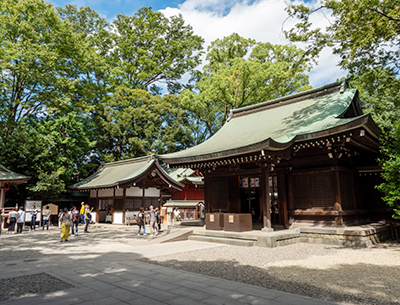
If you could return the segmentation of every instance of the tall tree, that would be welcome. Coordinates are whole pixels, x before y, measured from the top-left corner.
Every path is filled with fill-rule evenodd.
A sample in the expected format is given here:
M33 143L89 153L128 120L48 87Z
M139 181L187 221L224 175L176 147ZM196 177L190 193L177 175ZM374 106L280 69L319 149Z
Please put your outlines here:
M191 25L186 25L181 15L173 16L170 18L165 17L162 13L153 11L150 7L143 7L133 16L127 16L120 13L113 22L111 28L113 35L113 55L117 64L113 72L117 83L128 88L138 88L147 90L161 82L171 85L175 84L186 72L189 72L197 66L200 62L203 39L193 33Z
M5 0L0 3L0 71L0 106L2 110L0 120L2 133L2 137L9 135L16 124L22 119L48 111L63 109L68 111L77 105L71 105L71 97L74 93L74 89L80 81L80 74L86 71L88 59L90 57L92 48L72 29L69 23L62 22L51 5L41 0Z
M102 153L102 159L108 161L114 161L137 157L154 153L166 153L181 150L193 145L191 135L192 131L189 127L188 116L183 110L178 107L177 98L171 95L157 96L141 89L133 89L122 87L114 92L107 103L104 119L101 120L101 127L103 134L100 138L100 150Z
M70 21L62 21L51 4L41 0L5 0L0 3L0 110L0 162L15 170L25 173L33 177L27 185L37 196L45 197L63 190L62 186L71 181L71 171L75 171L80 164L90 166L87 162L82 162L83 154L90 155L91 145L84 145L85 141L93 142L87 136L87 128L77 128L78 124L88 124L82 112L84 99L77 99L76 96L84 85L83 75L91 72L91 64L96 53L87 39L72 27ZM62 136L62 126L69 126L69 134L73 131L75 139L67 148L62 137L68 137L67 142L72 140L72 136ZM60 128L59 134L52 130ZM79 153L73 152L82 149Z
M259 103L310 88L308 81L308 77L305 73L310 67L311 62L304 51L292 45L282 46L265 43L257 43L253 40L242 38L237 33L223 39L214 41L208 50L207 58L210 62L205 67L203 72L196 82L194 90L185 90L180 94L181 106L191 112L194 118L202 122L205 137L212 135L225 123L228 118L230 110Z
M287 37L292 41L299 41L308 43L308 51L316 55L325 47L332 47L334 53L340 55L341 59L339 65L354 72L364 69L390 67L397 73L400 68L400 10L398 1L386 0L361 0L357 1L347 0L323 0L309 5L303 5L292 4L287 7L289 17L297 18L299 22L293 28L286 32ZM329 25L324 29L314 27L311 21L311 15L322 12L329 20Z

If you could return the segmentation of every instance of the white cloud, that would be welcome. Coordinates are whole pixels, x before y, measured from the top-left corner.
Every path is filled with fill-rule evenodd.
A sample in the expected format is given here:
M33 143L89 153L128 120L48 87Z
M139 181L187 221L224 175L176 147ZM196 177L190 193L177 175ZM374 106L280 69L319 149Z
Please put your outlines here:
M205 39L205 51L210 43L216 39L225 37L235 32L241 36L247 38L252 38L261 42L270 42L276 44L285 44L289 43L284 36L282 27L285 29L289 29L295 24L295 20L287 19L288 16L285 10L286 4L284 0L261 0L253 2L236 0L235 1L217 0L187 0L176 8L172 8L168 7L160 11L167 16L171 16L181 14L186 22L192 26L195 33ZM347 74L336 66L340 58L332 55L330 50L324 50L319 59L319 63L310 73L310 82L314 87L324 85L334 81L346 75ZM324 14L315 14L312 21L317 26L323 28L329 23ZM315 1L311 5L317 5Z

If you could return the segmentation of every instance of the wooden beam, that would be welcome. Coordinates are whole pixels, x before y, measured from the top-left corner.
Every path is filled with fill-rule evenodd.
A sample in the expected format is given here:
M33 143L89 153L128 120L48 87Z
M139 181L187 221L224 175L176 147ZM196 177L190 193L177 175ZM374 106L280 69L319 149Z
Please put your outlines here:
M263 231L272 231L271 218L270 208L269 183L269 174L268 170L265 166L265 164L261 164L261 176L260 183L261 193L260 204L262 212L263 218Z
M279 169L278 171L277 169L278 195L279 219L280 225L283 225L284 227L288 227L288 207L287 192L288 190L286 176L286 169Z

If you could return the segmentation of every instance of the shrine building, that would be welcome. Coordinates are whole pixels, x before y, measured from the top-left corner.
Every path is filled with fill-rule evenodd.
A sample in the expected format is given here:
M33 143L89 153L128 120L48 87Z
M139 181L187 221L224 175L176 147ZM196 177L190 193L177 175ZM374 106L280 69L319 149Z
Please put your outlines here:
M232 110L229 118L219 131L203 143L183 151L158 156L170 168L188 168L203 173L205 184L205 201L207 213L226 213L251 215L253 226L257 226L267 231L278 225L283 228L309 225L336 226L367 223L389 216L391 212L381 199L381 195L374 187L381 182L380 174L381 170L376 160L379 156L379 138L381 131L374 122L370 114L363 114L360 104L359 91L348 87L348 81L344 80L321 87L247 107Z
M0 209L4 208L5 197L5 193L10 187L12 185L22 184L27 182L31 177L16 173L6 168L0 164Z
M162 190L167 189L173 189L180 190L185 186L176 181L169 176L160 165L154 155L115 162L105 163L96 173L77 183L68 187L69 191L90 192L89 205L94 208L92 215L92 220L96 222L102 222L109 221L114 224L124 224L126 218L135 215L141 207L148 208L152 205L159 208L162 204Z

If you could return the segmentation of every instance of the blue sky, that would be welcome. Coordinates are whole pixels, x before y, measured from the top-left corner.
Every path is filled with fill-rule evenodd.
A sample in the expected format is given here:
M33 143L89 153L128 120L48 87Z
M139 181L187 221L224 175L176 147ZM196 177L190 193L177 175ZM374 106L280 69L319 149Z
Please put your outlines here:
M251 38L261 42L270 42L276 44L285 44L290 43L284 38L283 30L291 28L294 24L293 20L286 21L287 15L285 8L287 4L287 0L163 0L149 0L145 1L133 0L54 0L49 1L58 7L69 3L79 7L88 6L110 22L119 14L133 15L138 9L144 6L149 6L169 17L175 15L181 14L186 22L192 26L195 33L205 39L205 51L210 42L218 38L222 38L235 32L246 38ZM330 49L322 51L319 62L309 74L311 85L315 87L325 85L345 76L346 72L337 67L339 58L332 55ZM328 17L323 14L314 14L313 24L322 28L329 24ZM298 3L307 2L311 5L317 5L317 0L294 0ZM298 47L306 47L299 43Z
M48 2L50 2L57 6L64 6L67 4L73 4L79 7L84 6L88 6L110 21L113 18L118 14L124 14L129 15L133 14L140 8L146 6L146 7L151 6L155 10L159 10L164 9L167 7L176 7L184 1L178 0L167 0L169 1L155 0L140 1L136 0L71 0L67 1L63 0L53 0Z

